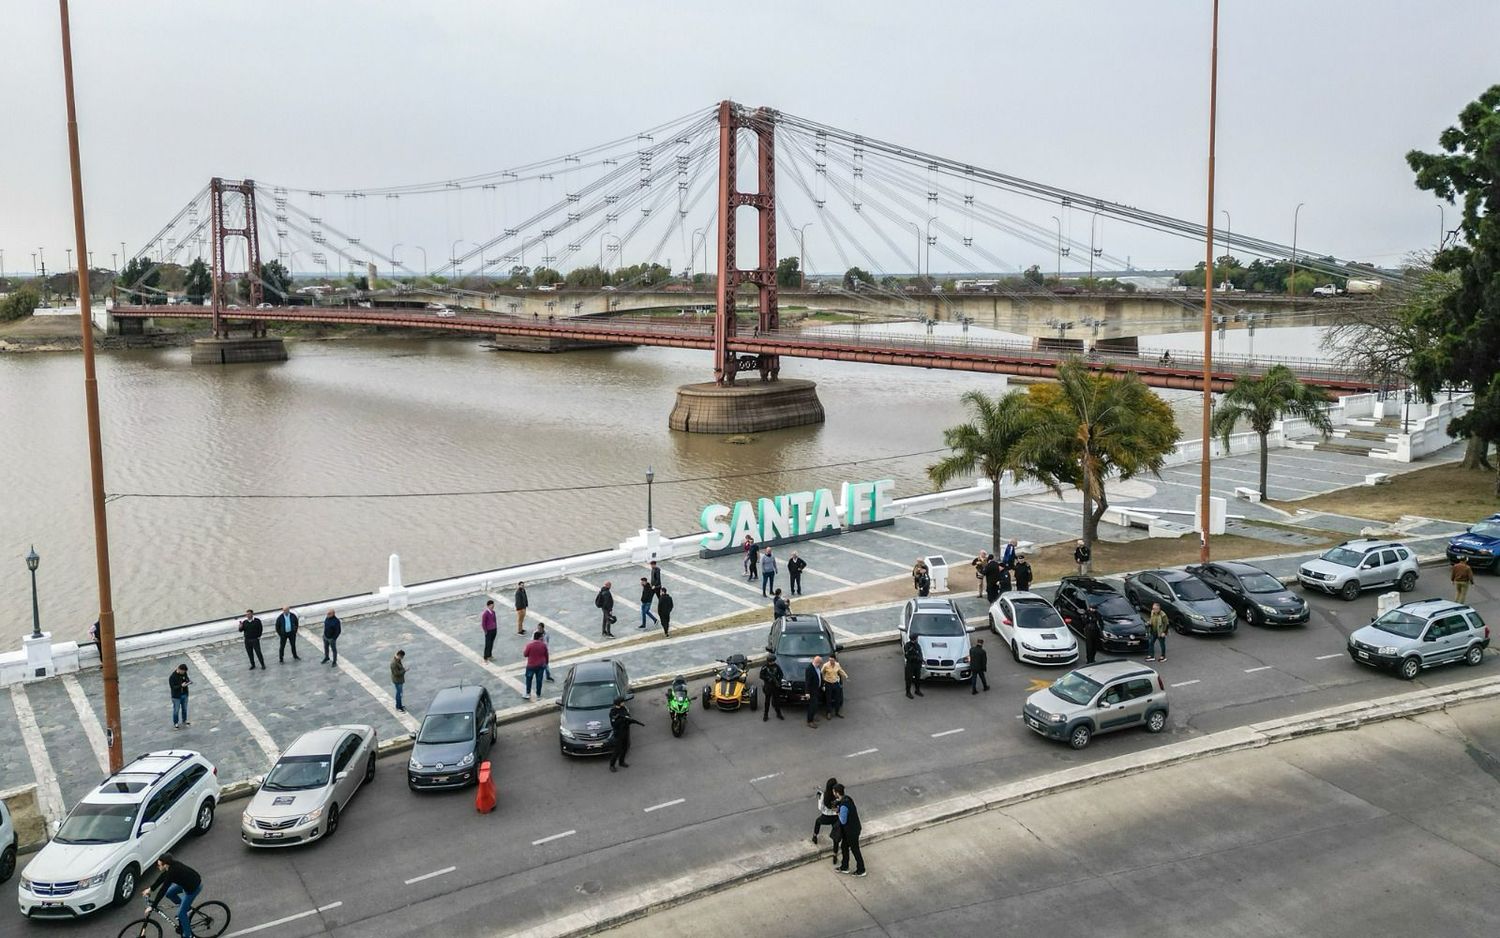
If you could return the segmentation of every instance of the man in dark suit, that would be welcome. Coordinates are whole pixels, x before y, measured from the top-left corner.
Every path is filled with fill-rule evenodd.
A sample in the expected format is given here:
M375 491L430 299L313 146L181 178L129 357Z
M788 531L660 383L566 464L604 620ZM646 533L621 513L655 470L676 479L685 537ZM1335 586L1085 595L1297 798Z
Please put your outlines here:
M816 729L816 712L821 694L821 670L822 660L821 656L815 656L805 668L803 677L804 687L808 696L806 711L806 727Z
M285 605L273 624L279 640L278 656L279 662L284 663L285 654L289 646L294 660L300 660L297 652L296 637L300 618Z
M257 659L262 670L266 668L260 644L260 640L263 633L263 623L251 610L247 610L246 616L239 623L239 630L242 635L251 670L256 669Z

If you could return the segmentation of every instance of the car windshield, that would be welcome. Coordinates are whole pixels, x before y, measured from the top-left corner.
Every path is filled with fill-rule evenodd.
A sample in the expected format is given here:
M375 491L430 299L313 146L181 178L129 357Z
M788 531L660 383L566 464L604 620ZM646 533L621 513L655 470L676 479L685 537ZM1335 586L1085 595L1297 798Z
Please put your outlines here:
M1201 581L1196 579L1185 579L1168 584L1176 598L1187 601L1201 601L1213 599L1215 595L1211 589Z
M1355 567L1363 560L1363 554L1340 547L1328 550L1319 559L1342 566Z
M1420 635L1428 620L1403 612L1398 609L1389 611L1375 620L1372 624L1377 629L1406 638L1415 638Z
M1492 521L1478 522L1469 529L1469 533L1490 538L1500 538L1500 522Z
M469 741L474 738L472 713L450 713L428 714L424 719L417 736L417 743L445 744Z
M331 765L330 756L326 755L284 756L273 768L266 778L262 786L263 790L276 791L296 791L320 788L328 784Z
M92 804L87 802L78 804L68 816L53 841L64 844L96 844L124 842L130 837L138 808L138 804Z
M615 698L619 696L614 681L605 682L575 683L571 685L564 700L564 707L572 709L599 709L611 707Z
M911 635L935 637L960 636L966 634L964 623L957 617L949 613L924 613L913 616L910 626Z
M1134 615L1134 610L1127 600L1117 594L1109 594L1100 599L1101 594L1095 594L1089 598L1093 601L1093 606L1103 617L1130 617Z
M1258 572L1240 577L1240 581L1244 589L1249 593L1258 594L1278 593L1284 591L1284 587L1278 579L1266 573Z
M1063 625L1057 612L1047 603L1035 601L1014 601L1012 605L1015 615L1015 627L1031 629L1061 629Z
M797 657L806 657L830 654L833 650L829 637L821 631L784 631L776 652L781 655Z
M1074 704L1083 705L1089 703L1101 688L1100 684L1077 672L1072 672L1056 680L1050 687L1050 691L1055 695Z

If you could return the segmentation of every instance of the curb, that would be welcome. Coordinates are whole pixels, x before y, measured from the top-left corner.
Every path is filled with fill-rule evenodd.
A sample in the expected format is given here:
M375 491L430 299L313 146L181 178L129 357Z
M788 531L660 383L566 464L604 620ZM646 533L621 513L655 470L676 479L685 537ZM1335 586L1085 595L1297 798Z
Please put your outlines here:
M898 813L866 825L862 843L876 843L986 811L1000 809L1051 795L1221 754L1264 747L1310 735L1354 729L1366 725L1415 716L1481 700L1500 698L1500 675L1429 690L1415 691L1363 703L1345 705L1227 730L1135 753L1008 783ZM590 935L786 870L824 859L827 851L799 842L719 863L588 910L567 914L542 925L507 933L514 938L568 938Z

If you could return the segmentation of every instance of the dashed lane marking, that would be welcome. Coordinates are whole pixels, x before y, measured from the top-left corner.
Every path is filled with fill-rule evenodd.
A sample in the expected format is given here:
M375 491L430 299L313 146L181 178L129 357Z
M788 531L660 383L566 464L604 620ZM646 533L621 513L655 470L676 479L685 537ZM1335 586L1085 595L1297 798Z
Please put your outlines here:
M65 674L62 678L64 686L79 718L79 724L83 729L102 771L105 776L110 775L108 748L103 728L82 687L74 674Z
M1168 686L1175 688L1197 684L1201 682L1199 679L1194 679L1187 681L1174 683Z
M782 773L778 772L758 777L748 780L752 784L772 779L780 776Z
M1324 660L1343 657L1344 653L1334 653L1326 655L1316 656L1315 660Z
M250 927L241 929L229 933L223 938L234 938L259 932L336 909L344 905L340 900L316 908Z
M187 656L213 689L225 702L234 716L247 730L254 741L270 762L274 763L280 755L280 750L271 735L251 710L228 685L197 649L187 651Z
M18 683L10 686L11 696L25 748L32 765L37 787L38 805L47 823L47 834L52 833L54 824L60 823L66 813L58 779L29 699L22 684Z
M852 758L878 752L878 748L872 748L874 747L848 754L845 758Z
M398 609L398 614L472 663L481 667L518 694L525 694L524 685L513 676L502 671L501 667L492 661L486 661L482 655L462 641L442 630L427 620L408 609Z
M565 831L532 841L532 845L536 846L565 838L577 834L576 828Z
M404 885L410 885L450 873L456 871L456 866L451 866L411 878L404 881Z
M1270 669L1272 666L1261 666L1257 667L1244 669L1244 673L1254 673Z
M938 738L961 733L965 731L964 727L947 730L930 734L932 738Z
M672 800L644 808L643 812L648 813L685 803L685 797Z

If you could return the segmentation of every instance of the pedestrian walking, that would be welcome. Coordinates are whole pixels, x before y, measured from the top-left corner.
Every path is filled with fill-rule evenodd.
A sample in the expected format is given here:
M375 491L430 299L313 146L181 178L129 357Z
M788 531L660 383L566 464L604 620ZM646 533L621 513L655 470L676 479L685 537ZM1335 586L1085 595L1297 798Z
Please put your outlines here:
M645 726L642 722L635 720L626 706L624 696L617 696L609 712L609 720L611 725L613 746L609 767L611 772L616 771L616 764L624 768L628 768L628 764L625 760L630 747L630 729L632 725Z
M612 585L611 581L606 581L596 596L595 604L602 612L602 634L607 637L613 637L612 626L617 619L612 612L614 604L614 599L611 589Z
M172 702L173 724L174 728L190 725L188 717L188 702L190 681L187 664L179 664L175 670L169 675L169 690Z
M542 632L534 633L531 640L523 648L522 654L526 662L525 675L525 697L530 700L534 681L536 692L536 699L541 700L544 676L549 660L549 646L542 638Z
M1074 559L1078 575L1088 575L1090 571L1091 559L1091 549L1083 540L1079 539L1076 543L1074 554Z
M328 663L336 668L338 660L337 642L341 632L341 620L337 617L334 609L330 607L323 623L323 648L324 656L321 663Z
M497 633L497 617L495 611L495 603L493 599L488 599L485 604L485 608L481 614L481 625L483 636L483 660L487 662L492 660L494 643Z
M988 560L988 555L986 551L981 550L970 563L974 569L977 583L977 598L984 598L985 594L985 570Z
M905 692L908 699L912 699L914 695L919 696L924 696L920 683L920 674L923 661L923 655L917 639L913 637L907 641L903 647Z
M1002 567L1009 569L1013 568L1015 562L1018 554L1018 539L1012 537L1002 549L1001 558L1001 563Z
M774 709L778 719L784 719L779 696L784 674L775 656L771 654L760 670L759 675L762 686L762 695L764 699L763 722L768 721L771 710Z
M260 643L263 632L263 623L251 610L247 610L245 617L239 621L238 629L243 638L245 650L249 659L249 669L254 670L258 660L261 669L265 670L265 663Z
M744 568L749 582L754 582L758 575L759 550L752 536L747 534L741 544L741 548L744 553Z
M859 844L861 825L857 806L842 784L837 784L834 790L839 799L839 811L838 815L841 841L841 861L836 871L864 878L867 874ZM857 866L851 872L848 867L851 853Z
M1089 607L1084 614L1084 633L1087 663L1094 663L1098 650L1103 641L1102 626L1102 617L1097 607Z
M773 621L789 615L791 611L790 602L782 596L782 592L779 588L774 591L773 600Z
M283 664L286 652L290 648L294 660L300 660L297 652L296 639L299 623L299 617L284 605L274 624L275 631L278 637L278 661Z
M649 561L648 579L653 590L659 590L662 584L662 573L657 561L653 559Z
M656 597L656 589L652 585L647 577L640 577L641 592L640 601L641 619L638 629L643 630L647 627L646 623L648 618L654 623L659 624L657 617L651 611L652 605Z
M823 788L815 791L815 796L818 814L815 818L814 830L810 841L814 844L818 843L819 832L824 825L828 826L837 842L838 822L838 799L835 793L835 787L839 784L836 778L830 777ZM837 862L837 849L835 849L835 866Z
M790 581L789 587L791 595L802 595L802 589L801 576L807 565L806 561L793 550L787 562L787 570Z
M778 565L770 547L765 547L760 560L762 594L767 597L773 589Z
M541 641L548 646L548 660L544 667L544 677L546 682L556 682L550 669L550 633L546 632L545 623L538 622L536 629L535 634L540 637Z
M988 601L993 604L998 598L1000 594L1000 576L1002 569L998 559L992 555L988 555L983 570L983 575L985 587L985 594Z
M524 635L524 623L529 605L529 599L525 587L524 581L519 581L513 597L513 606L516 612L517 635Z
M1167 635L1169 628L1168 616L1162 609L1159 603L1153 603L1151 611L1147 621L1147 648L1146 661L1159 660L1166 661L1166 651Z
M657 611L664 636L669 638L670 618L675 602L665 586L658 588L657 605Z
M99 637L100 623L96 618L96 622L91 625L88 631L89 638L91 642L97 645L101 639Z
M1474 577L1472 567L1463 557L1459 557L1452 567L1450 573L1450 580L1454 585L1457 603L1466 603L1467 594Z
M831 654L821 669L821 674L824 699L825 718L843 718L841 711L844 701L843 684L849 677L838 661L835 654Z
M1025 592L1030 590L1033 579L1033 570L1025 554L1018 554L1013 570L1016 590Z
M821 656L815 656L805 668L803 676L804 686L808 696L806 707L806 727L816 729L816 713L821 693L821 667L823 662Z
M396 711L405 712L403 693L406 674L406 666L404 662L404 650L398 649L390 663L390 674L395 693L395 701Z
M984 647L983 639L976 639L970 651L971 693L977 694L981 683L986 693L989 689L986 673L987 669L987 651Z

